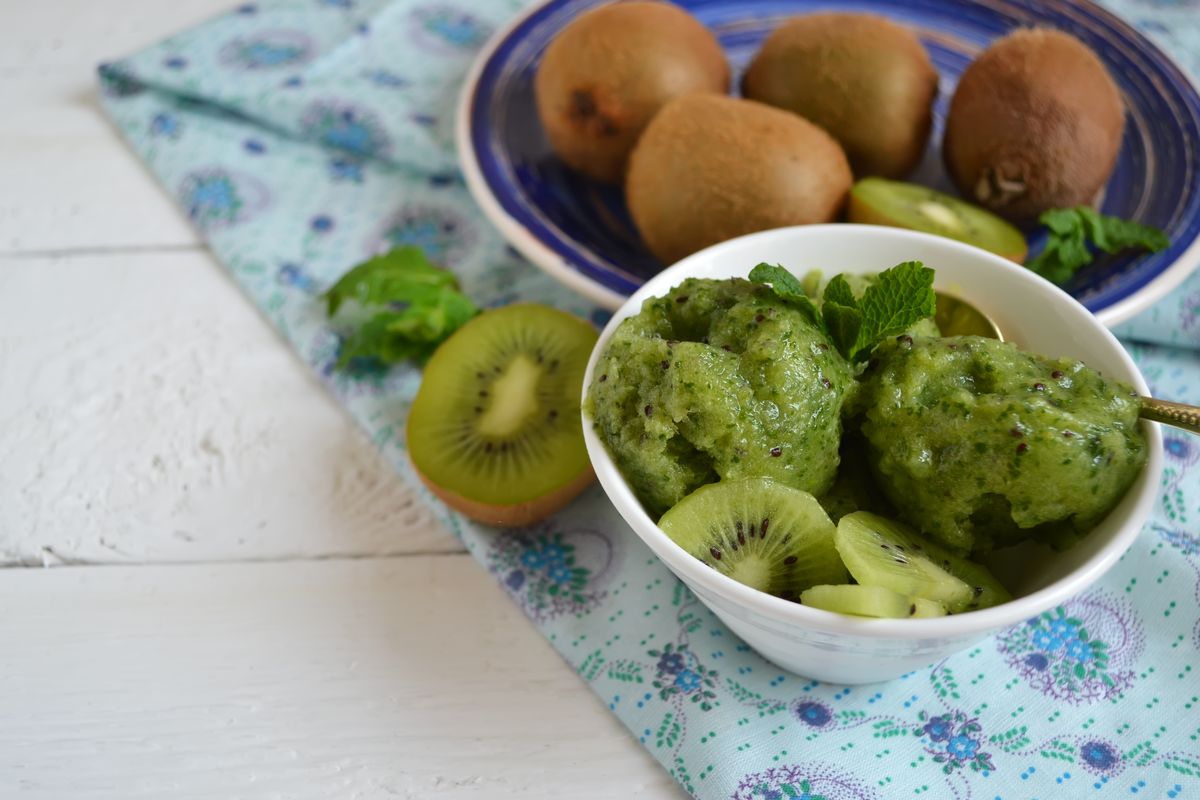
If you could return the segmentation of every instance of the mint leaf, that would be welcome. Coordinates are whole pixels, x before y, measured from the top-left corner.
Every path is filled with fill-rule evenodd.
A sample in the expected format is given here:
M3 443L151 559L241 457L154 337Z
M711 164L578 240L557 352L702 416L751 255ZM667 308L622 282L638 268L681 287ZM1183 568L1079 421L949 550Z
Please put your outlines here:
M423 302L438 295L438 290L444 287L457 288L457 281L453 274L438 267L429 261L421 249L414 246L403 246L354 266L325 293L328 316L334 315L345 301L353 300L364 306L379 305L396 302Z
M914 261L899 264L879 274L876 280L868 285L860 299L855 298L849 282L844 275L835 276L826 287L823 297L823 316L831 339L846 359L856 362L864 361L879 341L904 332L921 320L934 314L937 298L932 288L934 271Z
M1096 248L1110 254L1129 249L1144 249L1155 253L1167 248L1171 242L1166 234L1159 229L1112 216L1102 215L1086 205L1073 208L1055 209L1044 212L1038 220L1049 229L1049 235L1043 251L1025 265L1030 269L1057 284L1065 283L1080 269L1094 261L1094 253L1088 242Z
M789 271L781 266L760 263L750 271L749 280L755 283L770 285L775 294L786 302L804 312L814 324L820 325L821 317L814 302L806 293L800 281Z
M824 303L833 303L854 309L858 307L858 303L847 279L844 274L839 274L830 280L824 291L822 299Z
M829 339L844 357L849 358L849 354L855 351L862 328L863 315L858 309L825 300L822 306L823 319Z
M863 343L863 347L872 347L881 339L900 334L921 320L934 314L936 307L936 296L933 289L934 270L925 267L918 260L901 263L879 274L878 281L865 290L860 305L864 318L864 328L870 333L871 339Z
M332 317L349 302L366 318L344 335L338 362L339 369L359 360L376 360L388 365L405 360L425 361L438 345L480 311L473 302L460 292L455 275L431 263L419 248L408 246L393 250L354 267L324 294L328 316Z
M831 341L843 356L853 352L862 328L862 314L858 307L858 302L845 276L840 273L829 281L822 296L822 315L826 330Z

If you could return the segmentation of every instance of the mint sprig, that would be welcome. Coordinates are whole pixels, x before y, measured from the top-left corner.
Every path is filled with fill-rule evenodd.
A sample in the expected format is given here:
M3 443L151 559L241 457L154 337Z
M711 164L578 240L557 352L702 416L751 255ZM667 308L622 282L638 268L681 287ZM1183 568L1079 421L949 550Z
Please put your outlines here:
M821 317L816 305L805 291L800 281L788 270L779 265L760 263L751 270L748 280L757 283L770 285L775 294L781 299L805 313L814 324L820 324Z
M918 261L908 261L879 273L877 280L865 289L861 297L856 297L845 275L836 275L826 286L821 299L820 314L816 315L817 305L802 291L800 282L783 267L761 264L750 272L750 281L770 284L774 292L788 303L811 312L813 320L825 333L831 342L846 359L853 362L865 361L874 348L881 340L904 332L921 320L934 314L936 306L936 296L933 289L934 272Z
M373 360L388 364L406 360L424 362L440 343L480 311L460 290L455 275L431 263L420 248L406 245L353 267L324 294L328 317L334 317L347 304L358 307L355 322L344 337L337 364L340 369L356 361Z
M1093 248L1112 254L1129 249L1143 249L1157 253L1170 245L1170 240L1162 230L1112 216L1102 215L1086 205L1073 208L1055 209L1040 214L1039 221L1050 230L1044 250L1026 264L1028 268L1057 284L1066 283L1078 270L1092 262L1096 256Z

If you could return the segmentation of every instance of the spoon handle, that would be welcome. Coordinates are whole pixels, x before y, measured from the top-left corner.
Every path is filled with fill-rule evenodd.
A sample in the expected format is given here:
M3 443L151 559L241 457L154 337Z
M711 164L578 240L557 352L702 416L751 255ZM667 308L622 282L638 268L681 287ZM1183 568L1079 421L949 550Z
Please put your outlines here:
M1178 427L1196 434L1200 434L1200 407L1146 397L1141 397L1141 404L1140 417Z

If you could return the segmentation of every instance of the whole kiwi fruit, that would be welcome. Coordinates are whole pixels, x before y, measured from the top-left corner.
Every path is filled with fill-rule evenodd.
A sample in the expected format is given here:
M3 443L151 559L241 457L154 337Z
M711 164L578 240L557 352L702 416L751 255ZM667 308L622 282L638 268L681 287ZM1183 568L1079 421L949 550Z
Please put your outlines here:
M902 177L913 169L924 155L932 124L932 104L937 92L938 76L925 49L912 31L876 15L848 13L820 13L793 18L772 32L748 68L742 81L743 96L797 113L825 129L843 146L856 176Z
M1092 203L1110 175L1117 158L1124 127L1124 108L1119 90L1099 58L1079 40L1063 32L1046 29L1021 29L995 42L964 71L950 104L943 146L944 163L961 192L971 200L1015 222L1029 222L1048 209Z
M819 127L793 114L754 101L696 92L673 100L653 119L631 154L625 189L627 204L637 227L652 253L667 265L709 245L752 232L784 226L833 221L845 203L852 179L848 162L839 144Z
M549 45L536 71L534 86L538 114L554 151L568 166L600 182L621 183L630 151L653 116L672 98L691 91L727 92L730 80L729 66L717 40L701 23L680 8L665 2L622 2L587 11L564 28Z

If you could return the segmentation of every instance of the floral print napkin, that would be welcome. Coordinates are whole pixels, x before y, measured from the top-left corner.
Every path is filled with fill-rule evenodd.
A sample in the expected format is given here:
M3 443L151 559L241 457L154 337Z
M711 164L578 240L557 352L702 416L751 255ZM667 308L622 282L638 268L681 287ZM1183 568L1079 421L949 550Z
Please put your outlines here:
M1200 797L1200 439L1169 432L1160 504L1133 550L1091 591L932 667L888 683L852 688L821 684L782 671L753 653L692 597L623 523L597 487L549 522L516 532L498 532L470 524L424 495L445 522L594 691L691 795L701 798L840 800L901 797L1003 798L1117 796ZM468 295L493 307L519 299L550 303L602 324L608 315L557 285L509 249L474 207L457 171L451 141L456 91L474 53L494 28L524 5L513 0L269 0L244 6L100 70L104 105L110 117L249 297L419 493L404 450L403 423L420 374L409 366L352 377L333 371L339 345L316 296L352 264L393 245L414 244L456 270ZM1195 278L1123 330L1131 351L1158 396L1200 403L1200 324L1200 279ZM1111 5L1168 47L1185 66L1200 70L1200 14L1190 0L1112 0Z

